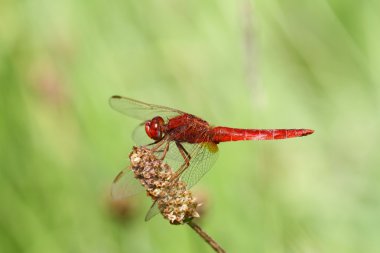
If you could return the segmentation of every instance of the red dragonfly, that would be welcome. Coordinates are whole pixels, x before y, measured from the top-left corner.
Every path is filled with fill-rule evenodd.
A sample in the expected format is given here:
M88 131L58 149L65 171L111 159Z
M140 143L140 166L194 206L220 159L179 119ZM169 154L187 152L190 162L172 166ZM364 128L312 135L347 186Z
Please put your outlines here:
M130 98L119 96L112 96L109 101L111 107L116 110L128 116L141 120L143 122L135 129L134 136L137 140L138 144L151 145L153 151L163 159L169 159L168 163L174 168L178 165L177 176L172 180L180 179L187 183L187 187L190 188L198 182L201 178L212 166L217 158L218 148L217 144L223 142L249 140L272 140L306 136L311 134L315 131L308 129L242 129L218 126L216 127L212 126L206 121L194 115L164 106L155 105L142 102ZM118 174L114 180L112 188L112 194L114 198L125 198L135 194L143 189L134 177L132 172L126 168ZM148 220L158 212L158 208L151 208L145 219ZM141 137L147 137L149 143L145 142L141 142Z

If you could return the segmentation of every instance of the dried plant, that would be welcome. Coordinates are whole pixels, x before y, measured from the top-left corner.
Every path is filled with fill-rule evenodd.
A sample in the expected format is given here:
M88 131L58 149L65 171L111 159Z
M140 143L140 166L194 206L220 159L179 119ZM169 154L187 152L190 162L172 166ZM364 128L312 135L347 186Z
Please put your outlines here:
M200 217L196 209L200 205L192 195L192 193L188 190L185 182L181 181L179 177L177 177L176 172L172 170L170 166L161 159L157 158L151 150L143 146L141 147L134 147L129 157L131 164L130 168L134 172L135 178L139 180L141 184L145 187L147 193L157 205L159 210L165 219L168 219L171 224L187 224L193 229L217 252L225 252L218 244L197 225L192 220L195 218Z
M171 169L169 165L156 157L151 150L145 147L134 147L132 152L130 155L131 167L136 177L145 188L149 196L155 201L156 201L161 214L173 224L181 224L195 217L200 217L196 209L199 204L195 200L190 191L186 189L186 183L179 180L170 181L175 177L175 172Z

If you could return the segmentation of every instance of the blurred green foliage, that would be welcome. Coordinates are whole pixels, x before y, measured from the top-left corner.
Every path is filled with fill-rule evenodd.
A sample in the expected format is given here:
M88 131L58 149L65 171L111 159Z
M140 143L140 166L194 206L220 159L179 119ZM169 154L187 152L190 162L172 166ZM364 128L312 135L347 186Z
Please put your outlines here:
M201 226L229 252L378 252L380 245L380 158L379 153L380 103L380 1L331 0L327 1L157 1L87 1L1 0L0 9L0 252L211 252L208 246L187 226L172 226L160 216L145 224L143 217L151 202L142 195L126 204L113 202L109 197L109 188L114 176L125 166L133 143L130 136L137 122L111 110L106 102L110 96L116 94L176 108L198 115L218 125L252 128L312 128L317 132L309 137L273 142L244 142L220 144L220 156L215 166L194 189L206 201Z

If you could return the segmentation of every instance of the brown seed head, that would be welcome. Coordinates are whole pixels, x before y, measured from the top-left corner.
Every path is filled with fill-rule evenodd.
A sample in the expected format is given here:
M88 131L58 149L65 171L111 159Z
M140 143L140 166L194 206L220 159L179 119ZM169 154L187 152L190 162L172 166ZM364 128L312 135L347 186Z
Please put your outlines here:
M134 172L135 176L145 188L148 194L153 200L157 202L158 207L162 215L169 220L171 224L181 224L195 217L200 217L196 209L198 204L190 191L186 189L186 183L179 180L169 181L175 176L175 172L171 169L169 165L155 156L151 150L145 147L134 147L130 155L131 168Z

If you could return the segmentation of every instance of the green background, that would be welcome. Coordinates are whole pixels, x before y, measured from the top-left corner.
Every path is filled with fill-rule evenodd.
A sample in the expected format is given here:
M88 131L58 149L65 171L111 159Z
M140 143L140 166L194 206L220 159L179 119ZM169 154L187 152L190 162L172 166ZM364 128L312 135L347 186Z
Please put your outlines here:
M114 203L109 196L109 188L114 177L128 162L128 155L132 146L131 133L138 122L114 111L108 106L108 98L115 94L176 108L198 115L216 125L246 128L310 128L317 131L308 137L277 141L221 143L219 160L193 191L205 202L200 225L229 252L380 252L380 157L379 153L380 99L380 2L347 0L311 1L296 0L284 1L205 1L157 0L95 1L1 0L0 8L0 252L213 252L188 226L172 226L160 216L144 223L144 215L151 202L144 195L132 199L127 203Z

